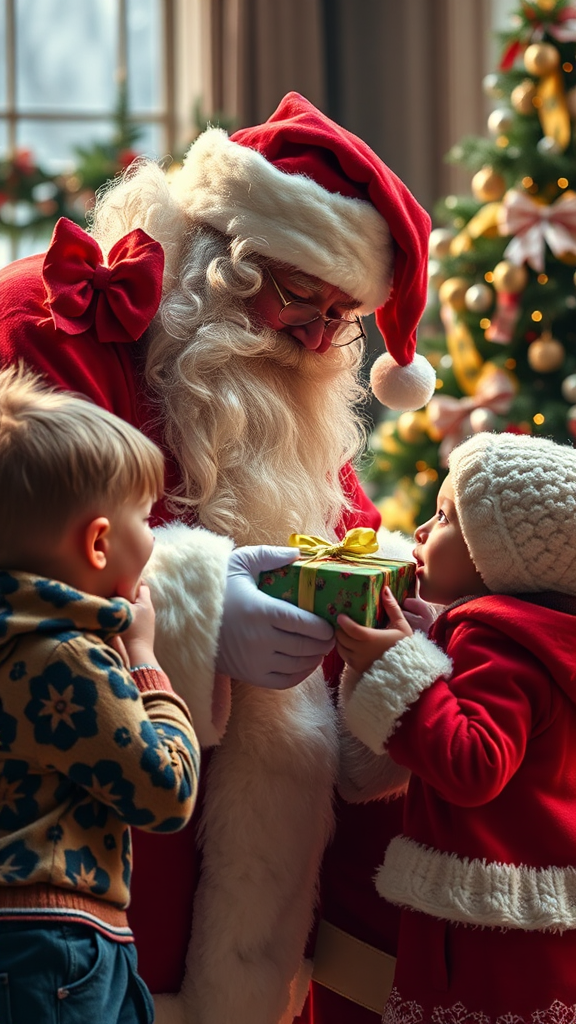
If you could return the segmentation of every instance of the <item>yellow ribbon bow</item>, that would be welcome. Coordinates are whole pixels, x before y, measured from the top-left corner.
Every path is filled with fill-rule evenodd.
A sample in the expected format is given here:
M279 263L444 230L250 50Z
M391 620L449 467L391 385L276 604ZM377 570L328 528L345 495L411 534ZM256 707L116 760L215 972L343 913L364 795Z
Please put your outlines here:
M357 557L365 557L375 553L379 546L375 531L371 528L355 528L348 531L340 542L333 543L323 538L311 535L291 534L288 540L290 546L298 547L305 554L310 556L310 560L329 558L337 558L343 556L352 556L353 560Z

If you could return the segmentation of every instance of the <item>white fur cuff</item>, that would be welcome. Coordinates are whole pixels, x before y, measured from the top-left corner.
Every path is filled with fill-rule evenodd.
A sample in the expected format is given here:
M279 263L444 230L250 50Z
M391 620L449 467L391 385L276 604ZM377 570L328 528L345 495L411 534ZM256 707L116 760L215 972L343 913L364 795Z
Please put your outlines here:
M381 896L392 902L445 920L490 927L512 928L533 931L553 930L562 931L576 928L576 869L572 867L559 868L551 867L538 869L476 859L461 858L423 846L403 836L397 836L389 843L384 862L376 877L376 887Z
M350 676L344 676L341 694L346 727L375 753L380 754L385 750L388 740L395 729L398 720L419 695L441 676L448 678L451 674L452 662L442 650L422 633L418 631L411 636L400 641L368 670L363 675L355 687Z
M150 586L156 614L156 654L177 692L186 702L190 709L195 729L202 746L211 746L220 742L227 723L230 707L230 681L225 677L215 677L214 666L222 614L228 560L233 547L232 540L211 533L201 528L191 528L181 524L174 524L154 531L156 540L152 556L145 570L145 577Z

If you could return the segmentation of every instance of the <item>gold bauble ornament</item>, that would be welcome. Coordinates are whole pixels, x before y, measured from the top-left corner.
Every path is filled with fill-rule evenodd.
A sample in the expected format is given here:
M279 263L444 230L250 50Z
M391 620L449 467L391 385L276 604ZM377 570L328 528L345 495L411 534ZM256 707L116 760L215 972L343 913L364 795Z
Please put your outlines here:
M468 310L478 313L487 311L492 305L494 298L493 290L487 284L481 283L477 283L468 288L465 295L465 305Z
M560 60L560 55L555 46L549 43L541 42L528 45L524 55L524 64L527 72L532 75L539 77L549 74L558 67Z
M513 89L510 97L512 106L515 111L522 115L529 115L535 113L535 109L533 100L536 95L536 88L534 83L531 79L527 79Z
M562 382L561 389L563 397L567 402L574 403L576 402L576 374L571 374Z
M496 99L501 99L504 95L504 91L500 85L498 75L494 73L489 73L483 78L482 85L484 93L491 98Z
M517 294L525 289L528 281L528 272L524 265L516 265L507 260L503 260L495 266L493 273L493 285L497 292L512 294Z
M450 249L451 242L454 237L454 233L451 229L440 227L431 231L429 242L429 257L437 259L441 259L447 255Z
M553 338L550 332L544 332L540 338L530 344L527 356L530 367L537 373L550 373L556 371L563 365L565 358L565 351L564 347L558 340Z
M415 444L424 440L426 435L427 417L425 411L411 411L402 413L399 417L396 424L398 437L405 443L410 444Z
M506 107L494 109L490 114L487 121L487 126L490 133L496 136L508 133L512 126L514 118L512 110Z
M496 416L494 412L486 408L479 407L472 410L469 417L470 425L473 432L476 433L493 430L496 422Z
M469 286L469 282L464 278L456 277L446 279L441 285L438 292L439 300L442 305L446 304L452 307L456 311L461 311L465 309L465 296Z
M428 264L428 281L429 287L437 291L446 279L446 274L443 269L442 264L439 260L431 259Z
M487 165L479 170L472 178L471 186L473 194L478 201L483 202L491 202L500 200L506 191L506 183L503 177L495 171L493 167Z

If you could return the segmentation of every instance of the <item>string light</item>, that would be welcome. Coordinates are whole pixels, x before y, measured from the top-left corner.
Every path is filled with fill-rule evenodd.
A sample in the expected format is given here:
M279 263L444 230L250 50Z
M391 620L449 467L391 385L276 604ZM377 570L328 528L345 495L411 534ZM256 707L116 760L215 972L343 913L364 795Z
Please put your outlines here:
M531 315L531 319L536 322L540 322L542 320L543 316L542 312L538 310L534 310Z
M543 273L542 273L538 275L537 279L538 283L543 285L547 283L549 279L547 274Z
M569 73L573 71L573 64L568 61L567 61L562 64L562 68L564 72Z
M524 188L528 189L534 184L533 180L530 176L526 176L524 177L523 177L521 182L524 187Z
M489 271L485 273L484 278L488 283L492 283L494 280L494 275L492 271Z
M488 329L491 325L491 320L488 318L482 318L479 322L479 326L484 330Z
M415 465L417 470L420 472L426 471L428 469L428 465L425 461L419 460L418 460Z
M541 425L545 422L545 417L542 413L538 413L533 416L533 421L536 425L540 426Z
M495 141L497 146L500 148L505 148L509 145L509 141L508 137L502 135L497 137Z
M506 369L513 370L515 369L517 364L515 359L513 358L509 358L505 361L504 365Z
M439 378L437 378L435 382L435 389L437 390L441 389L444 385L444 381Z
M565 177L561 177L557 180L557 184L559 188L566 189L569 185L569 180Z
M415 483L420 487L424 487L431 483L434 483L438 478L438 474L436 470L429 468L424 471L421 471L416 474L414 478Z

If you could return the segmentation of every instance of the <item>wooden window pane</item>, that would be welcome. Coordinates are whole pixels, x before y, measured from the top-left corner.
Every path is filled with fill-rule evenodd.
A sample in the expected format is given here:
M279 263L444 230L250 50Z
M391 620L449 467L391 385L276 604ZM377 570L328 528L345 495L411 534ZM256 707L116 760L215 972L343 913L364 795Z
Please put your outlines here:
M163 41L163 27L159 0L127 0L127 36L128 90L130 109L136 113L151 112L159 113L163 107L162 61Z
M103 112L114 108L116 101L116 69L118 40L118 19L117 0L16 0L16 89L17 105L20 111L43 111L57 108L62 111Z

